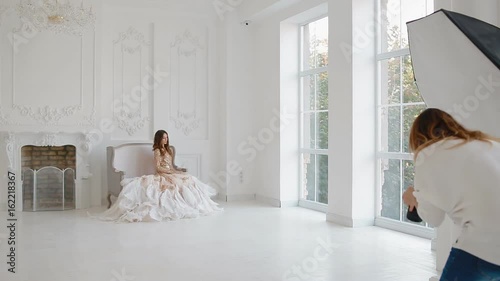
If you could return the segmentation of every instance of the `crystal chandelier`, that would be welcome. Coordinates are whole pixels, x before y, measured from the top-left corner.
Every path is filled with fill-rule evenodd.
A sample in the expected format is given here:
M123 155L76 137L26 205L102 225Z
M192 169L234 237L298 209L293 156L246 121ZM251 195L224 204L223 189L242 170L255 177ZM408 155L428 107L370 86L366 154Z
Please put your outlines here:
M92 10L92 7L85 9L82 2L80 7L75 7L67 0L39 0L37 4L34 3L30 0L25 1L21 0L17 8L20 17L23 21L39 31L50 30L56 33L65 33L71 35L82 36L86 29L94 29L96 17Z

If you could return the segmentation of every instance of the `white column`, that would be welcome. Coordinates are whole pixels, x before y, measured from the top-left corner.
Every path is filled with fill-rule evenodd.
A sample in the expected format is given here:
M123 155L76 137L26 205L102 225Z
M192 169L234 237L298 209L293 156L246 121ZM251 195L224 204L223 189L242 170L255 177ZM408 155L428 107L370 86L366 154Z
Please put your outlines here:
M329 64L329 166L329 203L327 220L351 227L373 225L375 213L375 160L375 108L375 56L375 13L374 1L368 0L329 0L329 8L329 60L334 63Z
M297 79L299 72L298 54L299 52L298 44L299 40L298 25L292 22L281 22L280 27L280 107L285 117L289 115L297 117L295 118L281 118L282 122L279 134L280 138L280 151L279 155L280 159L280 200L279 205L283 207L286 206L298 206L299 194L297 191L300 189L299 180L300 177L290 176L296 174L300 163L297 154L297 147L299 147L299 129L298 116L299 101L296 96L300 91ZM296 60L291 58L297 57Z
M352 3L348 0L329 0L329 60L336 63L329 63L329 77L335 77L335 79L329 79L329 160L328 207L327 220L344 225L352 226L352 113L352 56L351 52L352 46Z

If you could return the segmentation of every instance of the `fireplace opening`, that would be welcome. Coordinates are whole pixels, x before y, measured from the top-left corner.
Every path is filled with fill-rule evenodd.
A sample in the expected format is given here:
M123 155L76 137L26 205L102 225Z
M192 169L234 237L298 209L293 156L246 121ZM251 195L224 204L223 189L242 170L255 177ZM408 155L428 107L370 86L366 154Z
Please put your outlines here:
M36 146L28 145L21 148L23 204L23 211L41 211L64 210L75 209L76 152L76 148L72 145L58 146Z

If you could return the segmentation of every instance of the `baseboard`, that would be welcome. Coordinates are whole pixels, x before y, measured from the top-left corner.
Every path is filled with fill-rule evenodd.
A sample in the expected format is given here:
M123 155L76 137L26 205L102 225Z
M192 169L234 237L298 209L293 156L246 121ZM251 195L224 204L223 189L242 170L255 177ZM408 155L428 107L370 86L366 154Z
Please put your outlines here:
M218 194L217 194L216 198L221 201L223 202L227 202L227 195L225 194L220 193Z
M280 203L280 207L283 208L294 207L298 207L299 205L299 200L282 200Z
M328 207L327 205L315 202L313 202L306 200L300 200L298 203L299 206L305 208L321 212L326 213L327 213Z
M273 198L256 194L256 201L261 202L274 207L281 207L281 203L280 200Z
M374 224L374 219L353 219L349 217L336 214L328 212L326 216L326 220L340 225L354 228L359 227L373 226Z
M435 237L431 239L431 251L436 251L437 247L437 238Z
M408 223L400 223L400 222L385 218L378 218L374 221L376 226L381 227L400 232L428 239L435 237L434 229L426 228L422 226L415 225Z
M235 194L233 195L226 195L226 200L227 202L242 201L246 201L255 200L256 198L256 194Z

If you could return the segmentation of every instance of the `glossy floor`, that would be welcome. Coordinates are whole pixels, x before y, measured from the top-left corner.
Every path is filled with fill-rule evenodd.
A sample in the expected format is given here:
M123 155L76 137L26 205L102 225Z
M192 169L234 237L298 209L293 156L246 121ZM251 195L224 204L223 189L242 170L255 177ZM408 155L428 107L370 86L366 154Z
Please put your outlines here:
M0 244L1 263L0 280L57 281L151 281L156 280L179 281L234 281L323 280L418 281L427 280L434 275L435 256L430 250L430 241L377 227L351 228L342 227L325 221L325 214L301 208L274 208L254 202L223 203L225 211L216 215L195 219L156 223L113 223L97 221L88 217L86 211L15 213L18 219L15 230L16 252L16 274L8 273L5 261L8 253L6 213L1 213ZM93 209L89 211L95 213L103 209Z

